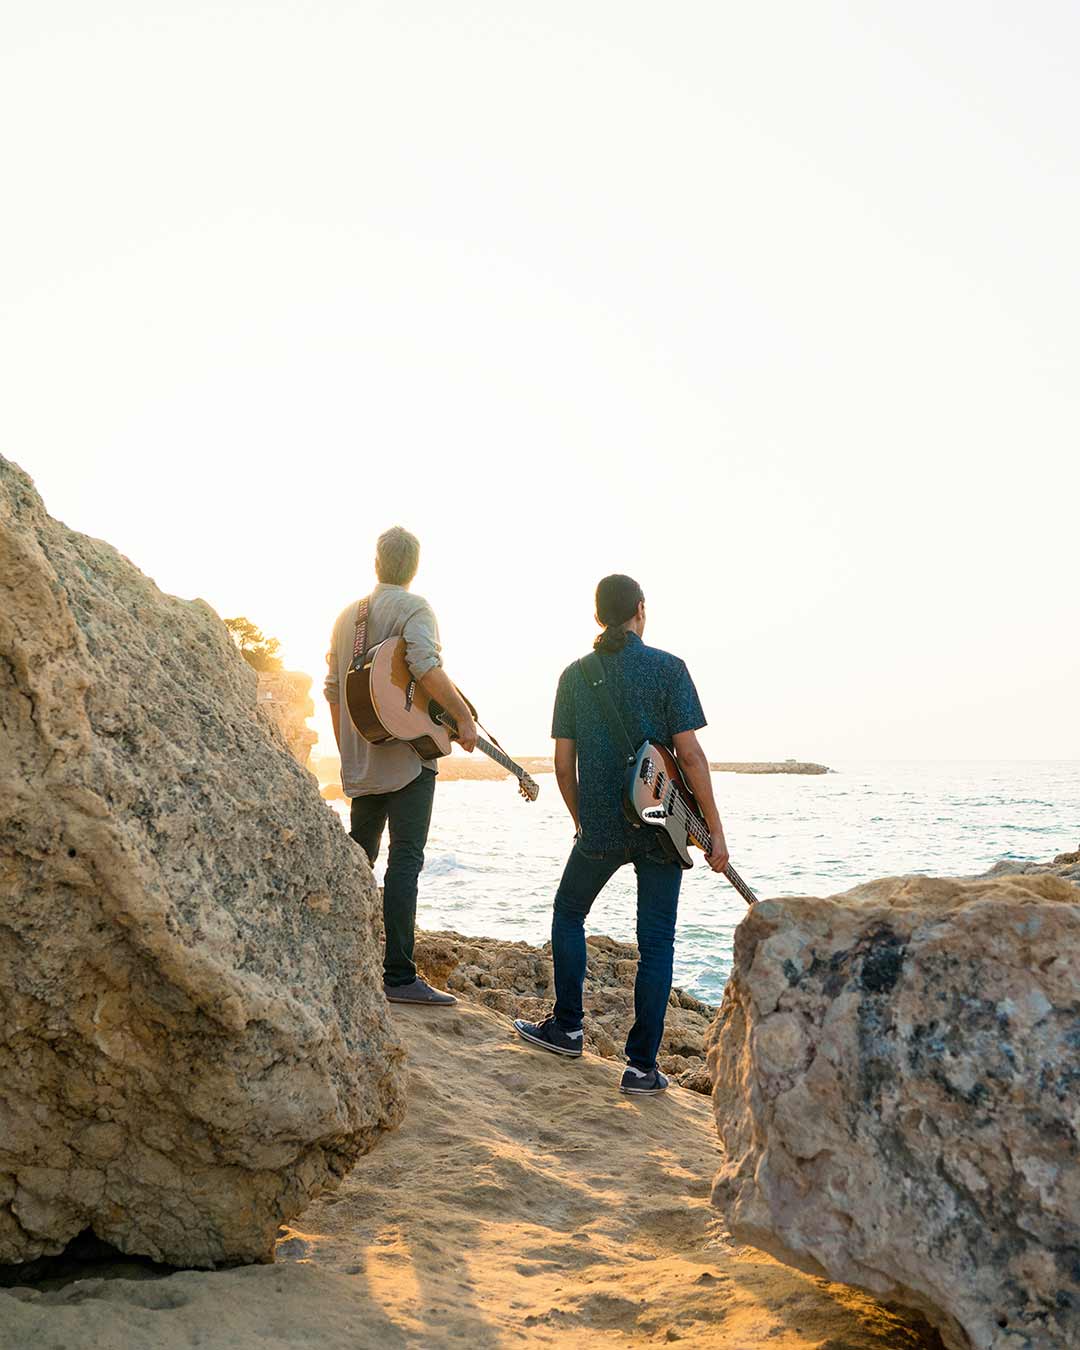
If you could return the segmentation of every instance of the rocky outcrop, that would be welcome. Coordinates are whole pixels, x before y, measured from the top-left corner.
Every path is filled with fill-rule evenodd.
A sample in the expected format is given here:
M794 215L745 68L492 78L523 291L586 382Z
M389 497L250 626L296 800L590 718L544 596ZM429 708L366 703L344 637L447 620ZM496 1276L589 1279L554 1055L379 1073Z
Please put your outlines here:
M487 938L469 938L453 932L417 933L416 962L431 981L510 1017L538 1020L550 1012L554 994L549 943L542 950L524 942L508 942ZM606 1058L622 1058L624 1040L634 1020L633 989L637 965L637 947L600 935L588 937L588 963L585 991L585 1049ZM685 1087L708 1094L711 1086L705 1067L705 1038L716 1009L679 989L671 991L659 1059L660 1067Z
M1014 876L982 880L888 879L827 899L801 898L758 902L737 930L733 972L709 1043L715 1114L726 1156L713 1192L734 1236L809 1272L866 1288L882 1299L916 1308L938 1326L949 1347L1037 1350L1080 1345L1080 894L1058 876Z
M389 1030L377 964L382 940L372 875L305 773L256 711L256 679L209 605L167 597L112 547L70 531L48 517L28 477L0 458L0 1263L20 1263L57 1251L87 1228L123 1251L198 1266L268 1258L278 1225L342 1175L401 1114L400 1050Z
M992 878L1010 875L1028 875L1047 874L1059 877L1076 885L1080 885L1080 849L1069 852L1064 852L1054 857L1051 862L1043 863L1032 861L1001 860L982 876Z
M747 774L785 774L818 775L833 772L828 766L813 762L806 762L789 759L784 761L758 762L710 762L710 770L718 772L731 772Z
M290 751L301 766L310 767L311 751L318 738L317 734L306 722L315 713L314 704L310 694L312 677L301 672L278 670L258 672L257 700L260 711L274 722L280 731Z

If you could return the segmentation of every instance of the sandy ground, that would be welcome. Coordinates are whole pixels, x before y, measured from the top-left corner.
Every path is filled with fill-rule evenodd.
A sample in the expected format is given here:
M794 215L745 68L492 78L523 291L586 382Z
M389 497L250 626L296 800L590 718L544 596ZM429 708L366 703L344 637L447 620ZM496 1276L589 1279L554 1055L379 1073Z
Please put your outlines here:
M181 1272L162 1277L123 1265L57 1288L0 1292L0 1346L76 1350L146 1347L319 1347L324 1350L460 1345L473 1347L671 1343L728 1350L924 1350L935 1343L863 1296L787 1270L760 1253L728 1243L707 1198L719 1151L707 1098L676 1088L659 1099L632 1100L617 1093L619 1066L597 1058L565 1061L517 1041L505 1020L485 1008L463 1005L447 1012L394 1007L393 1014L410 1052L410 1108L406 1123L357 1166L340 1191L317 1203L281 1235L277 1264L215 1273Z

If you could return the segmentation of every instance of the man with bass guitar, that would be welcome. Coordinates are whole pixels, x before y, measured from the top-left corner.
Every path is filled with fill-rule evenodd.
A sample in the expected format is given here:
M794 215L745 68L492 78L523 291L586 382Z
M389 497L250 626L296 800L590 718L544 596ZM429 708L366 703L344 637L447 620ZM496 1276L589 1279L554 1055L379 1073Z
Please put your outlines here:
M646 741L672 748L701 815L692 817L698 840L707 846L707 862L716 872L728 869L728 851L705 756L695 733L706 724L697 692L683 660L642 643L646 604L639 584L625 575L605 576L596 589L596 619L604 627L594 646L600 663L573 662L560 677L553 719L556 779L576 829L575 841L553 902L552 949L556 997L551 1015L538 1024L515 1020L515 1029L525 1040L563 1056L580 1057L583 1045L583 994L587 953L584 922L597 895L620 867L632 863L637 877L637 935L639 958L635 987L635 1020L626 1042L627 1065L619 1088L637 1096L665 1091L669 1082L656 1063L671 986L678 899L683 867L664 829L635 828L622 804L629 756L620 738L635 746ZM658 794L656 811L682 809L682 801Z

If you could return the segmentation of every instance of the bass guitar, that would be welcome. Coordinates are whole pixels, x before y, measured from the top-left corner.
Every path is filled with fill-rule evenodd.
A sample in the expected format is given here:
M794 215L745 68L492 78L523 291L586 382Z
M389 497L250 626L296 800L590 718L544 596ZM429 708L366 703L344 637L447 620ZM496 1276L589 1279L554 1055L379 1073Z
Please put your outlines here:
M624 786L623 810L632 824L654 827L664 831L674 858L685 870L693 866L689 850L692 844L700 847L707 854L711 851L712 841L695 798L687 784L673 752L662 745L645 740L637 751L635 758L628 768ZM749 905L758 898L729 863L723 870L724 876Z
M422 758L431 759L449 755L458 731L456 720L447 710L424 693L407 666L405 639L393 636L372 648L359 668L350 668L346 680L346 701L351 719L359 734L371 744L380 745L398 742L410 744ZM517 777L520 794L528 801L536 801L540 789L529 774L509 757L497 744L478 736L476 747ZM470 701L462 695L474 716L476 711Z

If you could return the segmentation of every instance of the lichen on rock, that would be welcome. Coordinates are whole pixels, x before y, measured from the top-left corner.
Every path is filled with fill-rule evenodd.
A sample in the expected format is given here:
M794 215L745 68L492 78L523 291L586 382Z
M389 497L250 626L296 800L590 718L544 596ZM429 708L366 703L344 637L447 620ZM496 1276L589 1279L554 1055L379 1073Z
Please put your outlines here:
M378 970L382 938L371 872L306 773L256 711L256 679L209 605L168 597L115 550L49 518L28 476L0 457L0 1263L24 1262L57 1251L86 1228L122 1250L177 1264L202 1266L268 1258L278 1225L339 1178L402 1113L401 1050L389 1030Z
M802 898L762 901L751 909L736 933L733 971L709 1042L715 1116L726 1155L713 1194L735 1237L811 1273L862 1287L884 1300L915 1308L937 1326L949 1347L1037 1349L1080 1345L1080 891L1058 876L1034 873L963 881L912 877L881 880L828 899Z

